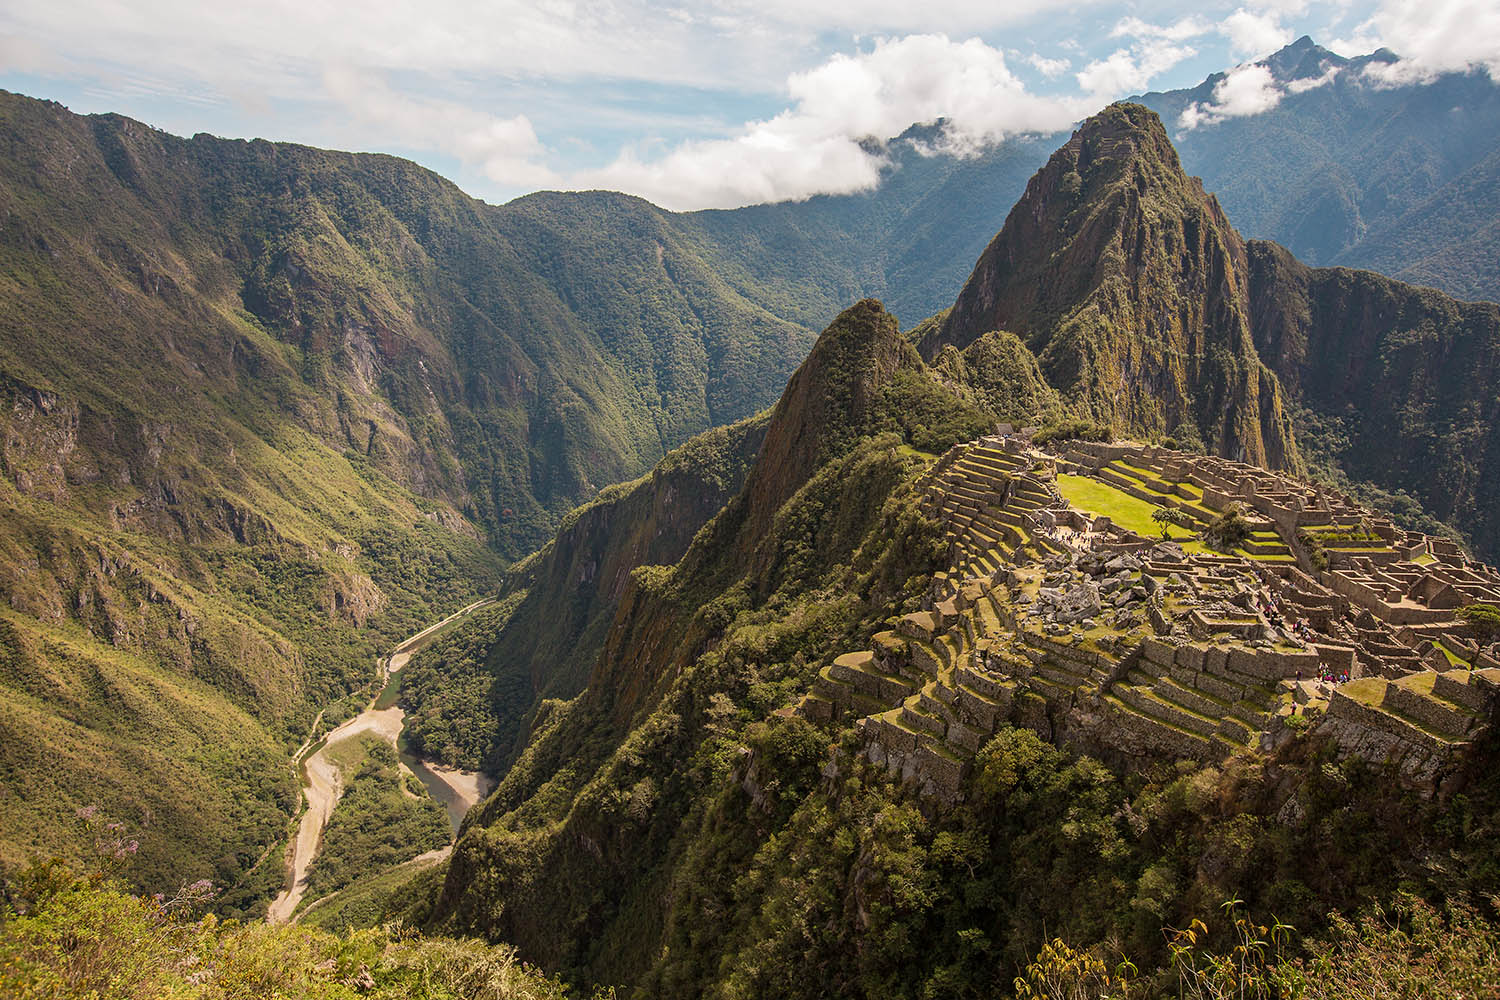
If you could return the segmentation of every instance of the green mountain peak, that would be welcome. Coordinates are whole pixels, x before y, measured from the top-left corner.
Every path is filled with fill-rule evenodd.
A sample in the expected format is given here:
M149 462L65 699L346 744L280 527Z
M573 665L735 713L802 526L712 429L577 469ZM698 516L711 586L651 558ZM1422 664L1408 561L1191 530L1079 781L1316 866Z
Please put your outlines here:
M981 257L945 322L927 332L919 345L924 357L935 358L947 344L962 348L994 329L1015 331L1037 357L1046 379L1083 414L1136 435L1176 434L1186 427L1219 454L1274 468L1297 467L1299 460L1275 376L1258 361L1249 327L1245 246L1214 198L1184 172L1158 115L1141 105L1121 103L1089 118L1034 176L1000 232Z

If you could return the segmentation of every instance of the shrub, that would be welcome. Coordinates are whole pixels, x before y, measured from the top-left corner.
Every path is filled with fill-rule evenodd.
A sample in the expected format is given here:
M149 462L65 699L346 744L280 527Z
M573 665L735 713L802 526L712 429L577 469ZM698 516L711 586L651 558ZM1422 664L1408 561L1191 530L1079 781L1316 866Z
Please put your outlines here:
M1108 442L1113 440L1113 430L1110 425L1094 421L1079 419L1069 419L1045 425L1034 435L1033 440L1035 444L1043 444L1053 441L1079 440L1093 442Z
M1202 532L1204 539L1210 546L1221 551L1230 551L1244 543L1251 536L1252 528L1243 508L1237 504L1232 504Z
M1500 608L1491 605L1479 604L1472 604L1459 609L1456 613L1457 617L1464 621L1479 634L1486 643L1500 637Z

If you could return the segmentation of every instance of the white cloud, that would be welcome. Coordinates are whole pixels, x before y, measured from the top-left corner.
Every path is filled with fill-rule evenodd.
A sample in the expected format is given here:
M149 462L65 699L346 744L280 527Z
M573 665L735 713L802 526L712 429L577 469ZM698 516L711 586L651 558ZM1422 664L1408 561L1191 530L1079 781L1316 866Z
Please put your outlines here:
M1320 76L1291 80L1286 85L1286 90L1293 94L1299 94L1328 85L1339 75L1341 68L1335 65L1330 65Z
M1071 62L1066 58L1047 58L1035 52L1026 57L1026 61L1045 77L1051 79L1058 77L1070 68Z
M13 36L21 44L1 47L34 63L53 63L66 56L84 63L123 63L183 75L219 89L255 82L262 88L293 95L327 65L347 65L384 72L471 73L568 79L602 77L718 87L775 85L831 37L849 32L992 31L1051 11L1076 8L1072 0L938 0L916 5L904 0L706 0L677 6L646 0L368 0L225 2L214 0L51 0L0 5L0 36Z
M1145 90L1152 79L1181 62L1196 55L1196 50L1190 46L1178 45L1166 38L1144 40L1126 49L1118 49L1102 60L1094 60L1074 75L1081 87L1091 94L1116 96Z
M1230 41L1231 51L1236 58L1243 60L1263 58L1288 44L1295 37L1292 31L1282 26L1276 12L1257 13L1240 7L1223 21L1219 31Z
M1167 25L1157 25L1146 22L1132 15L1123 19L1117 23L1110 33L1110 37L1130 37L1140 39L1161 39L1169 41L1182 41L1207 34L1212 28L1207 22L1196 16L1189 16Z
M975 38L958 43L938 34L878 40L870 51L836 55L811 71L791 75L787 84L793 106L768 120L750 122L733 138L687 142L653 162L628 154L606 168L572 178L576 186L624 186L670 208L685 209L803 198L816 194L865 190L877 185L884 157L861 142L896 135L912 124L947 119L940 149L963 156L1010 134L1063 129L1098 105L1094 97L1055 98L1031 94L1007 66L1002 52Z
M382 77L342 67L330 67L324 74L324 83L330 95L363 126L386 137L386 141L394 145L440 151L455 156L462 163L497 183L525 187L540 187L558 182L555 173L539 162L546 153L526 115L503 118L464 105L438 100L414 98L393 91Z
M1214 86L1212 104L1192 103L1180 114L1178 125L1186 130L1217 123L1227 118L1254 115L1274 108L1285 94L1277 85L1269 68L1259 63L1236 67Z
M1491 0L1384 0L1370 18L1358 26L1353 39L1340 44L1364 46L1364 52L1375 44L1387 46L1402 58L1394 64L1371 63L1365 73L1380 82L1392 85L1427 81L1442 73L1482 70L1500 82L1500 5Z

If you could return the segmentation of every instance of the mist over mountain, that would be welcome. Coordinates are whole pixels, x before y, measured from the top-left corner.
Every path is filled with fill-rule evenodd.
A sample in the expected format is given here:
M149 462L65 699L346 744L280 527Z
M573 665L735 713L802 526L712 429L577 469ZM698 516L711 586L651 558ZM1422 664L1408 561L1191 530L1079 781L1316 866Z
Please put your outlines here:
M1215 74L1193 88L1131 98L1162 116L1185 170L1216 195L1231 224L1245 237L1277 241L1307 263L1365 267L1465 299L1500 300L1494 169L1500 146L1500 88L1483 72L1443 75L1428 83L1387 86L1365 75L1365 68L1391 60L1387 52L1346 60L1304 37L1262 61L1278 101L1269 108L1184 129L1179 120L1190 105L1215 106L1214 92L1227 74ZM936 125L915 126L885 146L892 165L874 192L692 215L708 227L818 262L818 269L880 298L908 325L951 304L975 260L1030 178L1068 134L1011 138L967 158L933 153ZM844 252L858 248L871 250L851 260Z

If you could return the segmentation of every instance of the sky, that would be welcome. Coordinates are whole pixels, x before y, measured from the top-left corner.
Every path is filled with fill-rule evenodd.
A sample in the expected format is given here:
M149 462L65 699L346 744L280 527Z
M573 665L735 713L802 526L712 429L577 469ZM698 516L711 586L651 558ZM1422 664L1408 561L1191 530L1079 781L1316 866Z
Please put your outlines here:
M1263 112L1284 94L1255 62L1303 34L1345 57L1387 47L1401 57L1370 84L1420 83L1444 72L1486 72L1500 81L1500 0L1235 0L1201 3L1085 0L718 0L682 5L623 0L423 0L259 0L3 0L0 4L0 88L61 102L78 113L119 112L175 134L269 139L406 156L448 177L470 194L496 204L537 189L620 189L680 211L866 190L879 182L882 153L870 140L893 137L913 123L947 119L941 152L964 156L1015 133L1059 131L1121 96L1196 85L1213 72L1232 71L1208 100L1190 109L1175 128L1209 128L1230 116Z

